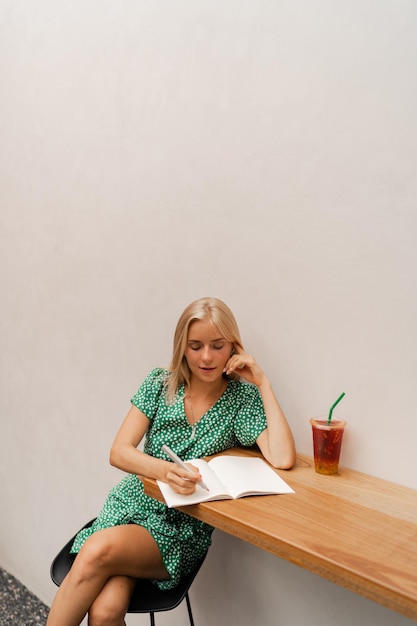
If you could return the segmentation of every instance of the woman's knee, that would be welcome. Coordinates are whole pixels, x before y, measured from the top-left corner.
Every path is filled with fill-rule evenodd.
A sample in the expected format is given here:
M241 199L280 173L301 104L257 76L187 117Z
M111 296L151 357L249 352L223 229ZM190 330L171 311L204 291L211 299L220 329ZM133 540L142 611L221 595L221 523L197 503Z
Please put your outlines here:
M112 556L112 546L104 537L100 537L98 533L94 533L85 543L82 547L75 561L72 569L76 572L77 576L81 578L91 579L95 573L99 573L103 576L111 562Z
M88 626L119 626L124 623L125 609L108 603L107 601L102 601L98 598L89 609L88 616Z

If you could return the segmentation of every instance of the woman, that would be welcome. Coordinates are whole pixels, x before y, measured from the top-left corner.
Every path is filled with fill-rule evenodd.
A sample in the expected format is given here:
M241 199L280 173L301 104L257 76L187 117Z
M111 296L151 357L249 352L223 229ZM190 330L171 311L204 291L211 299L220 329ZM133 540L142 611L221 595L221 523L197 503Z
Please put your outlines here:
M172 362L169 370L156 369L151 372L131 401L132 405L112 445L110 463L128 474L110 493L94 526L78 533L72 549L78 556L58 591L50 611L47 626L78 626L88 612L90 626L122 626L136 578L151 578L160 588L171 588L191 570L210 545L213 528L144 494L140 475L167 482L179 494L192 494L201 478L197 469L191 474L168 460L160 448L165 443L184 460L215 454L236 445L258 445L265 459L275 467L285 469L291 468L295 461L295 446L289 426L273 392L270 382L254 359L244 351L236 321L230 309L219 299L203 298L190 304L179 319L175 333ZM136 448L145 435L144 453Z

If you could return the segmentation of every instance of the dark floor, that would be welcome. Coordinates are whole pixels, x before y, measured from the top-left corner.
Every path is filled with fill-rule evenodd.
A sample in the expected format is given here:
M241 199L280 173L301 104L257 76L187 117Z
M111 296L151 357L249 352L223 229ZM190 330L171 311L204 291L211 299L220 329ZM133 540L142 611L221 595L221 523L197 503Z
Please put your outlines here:
M24 586L6 571L0 568L0 626L45 626L49 608Z

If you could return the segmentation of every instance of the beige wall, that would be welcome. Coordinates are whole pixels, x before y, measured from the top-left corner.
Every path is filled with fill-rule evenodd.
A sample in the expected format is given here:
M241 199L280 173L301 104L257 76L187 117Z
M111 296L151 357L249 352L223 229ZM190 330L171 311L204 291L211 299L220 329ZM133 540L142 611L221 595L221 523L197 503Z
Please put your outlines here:
M247 347L267 371L291 423L300 452L311 453L309 417L325 412L343 390L347 394L337 413L349 421L341 462L357 469L417 488L415 399L417 318L416 103L417 9L413 0L309 1L221 0L100 1L4 0L0 6L0 61L1 293L0 493L2 508L0 563L49 604L54 591L48 576L49 563L57 549L81 523L96 514L108 490L122 475L108 466L108 449L131 397L150 368L169 363L173 329L179 313L190 300L208 294L224 298L235 311ZM219 621L246 626L274 624L407 624L408 620L250 546L216 533L213 549L193 591L197 624L203 626ZM180 624L180 610L170 624Z

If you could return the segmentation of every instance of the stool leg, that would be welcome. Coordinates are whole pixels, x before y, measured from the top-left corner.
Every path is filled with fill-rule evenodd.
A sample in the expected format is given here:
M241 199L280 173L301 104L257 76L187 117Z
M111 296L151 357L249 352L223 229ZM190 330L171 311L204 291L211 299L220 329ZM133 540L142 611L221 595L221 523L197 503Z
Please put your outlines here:
M151 626L155 626L155 621L154 612L150 612L150 620Z
M185 598L186 598L187 608L190 621L190 626L194 626L193 616L192 614L191 605L188 593L187 591Z

